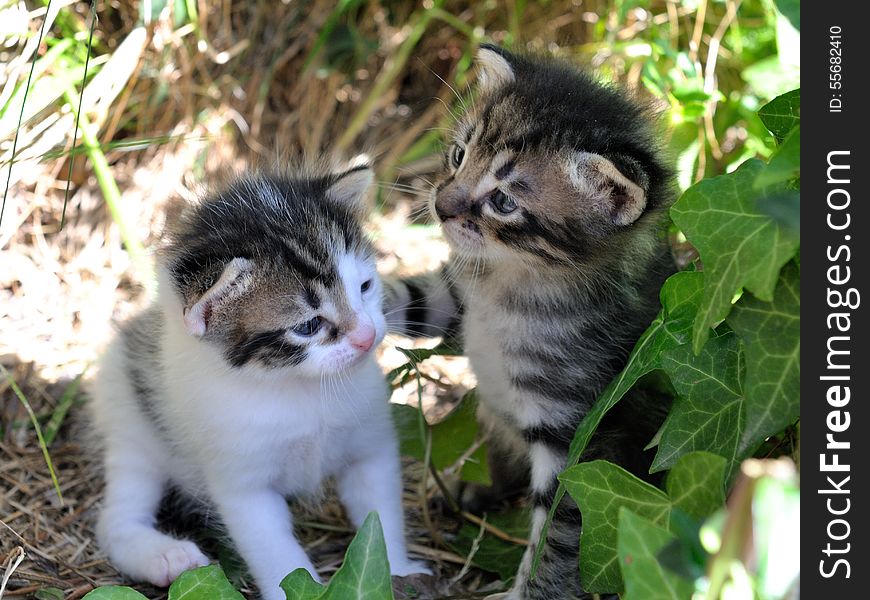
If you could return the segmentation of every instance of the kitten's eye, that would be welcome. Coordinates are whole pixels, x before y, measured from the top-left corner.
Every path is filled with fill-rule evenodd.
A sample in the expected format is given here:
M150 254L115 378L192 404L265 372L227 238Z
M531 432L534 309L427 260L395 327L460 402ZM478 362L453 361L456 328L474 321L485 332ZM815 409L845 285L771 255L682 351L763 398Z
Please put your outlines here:
M454 144L451 153L451 160L454 168L458 168L462 163L464 159L465 154L465 150L462 146L458 144Z
M369 279L361 284L361 292L364 293L368 291L371 287L373 282L373 280Z
M494 208L501 214L509 214L516 210L518 206L515 200L505 194L501 190L496 190L491 196L490 201Z
M322 317L315 317L294 327L293 332L301 336L312 336L322 327Z

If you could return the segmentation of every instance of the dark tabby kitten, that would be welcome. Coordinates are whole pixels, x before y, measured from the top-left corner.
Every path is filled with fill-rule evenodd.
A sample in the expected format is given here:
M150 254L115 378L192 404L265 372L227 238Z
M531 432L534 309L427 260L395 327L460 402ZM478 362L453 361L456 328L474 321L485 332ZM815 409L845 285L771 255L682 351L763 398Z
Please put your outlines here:
M658 288L674 268L663 230L663 220L672 197L671 172L662 160L648 111L615 88L603 86L573 67L550 59L514 56L496 47L483 46L479 54L479 94L475 105L460 120L446 158L443 178L431 194L430 205L453 251L452 261L442 271L391 283L391 305L405 308L393 314L394 323L410 323L408 334L433 335L457 327L479 384L480 419L490 430L494 484L489 499L514 492L529 482L534 509L530 540L510 598L544 600L592 597L581 589L578 574L580 515L576 505L567 497L556 513L535 579L529 577L531 559L575 430L607 383L623 368L631 348L658 311ZM642 450L662 421L668 405L657 398L636 394L611 411L583 458L612 460L641 475L648 472L649 458Z

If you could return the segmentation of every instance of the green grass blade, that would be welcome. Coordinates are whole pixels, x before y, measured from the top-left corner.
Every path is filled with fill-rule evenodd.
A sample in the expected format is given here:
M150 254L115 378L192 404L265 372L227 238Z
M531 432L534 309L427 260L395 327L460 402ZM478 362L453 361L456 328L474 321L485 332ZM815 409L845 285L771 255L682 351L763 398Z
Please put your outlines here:
M81 120L81 127L82 141L91 162L105 201L114 220L119 226L122 240L142 281L147 288L153 286L151 267L144 249L132 230L131 226L124 217L120 206L121 195L106 158L100 147L99 141L92 130L87 116L76 111L76 117ZM71 109L75 111L76 100L78 95L75 89L71 86L63 93Z
M77 397L81 381L86 371L86 369L74 379L65 389L58 404L55 408L44 432L44 439L46 446L51 446L70 409Z
M78 136L79 127L79 123L82 107L87 77L88 65L90 60L94 29L97 19L95 1L92 0L90 10L90 22L89 31L84 68L78 107L75 116L75 122L72 142L74 146ZM69 166L63 206L59 230L63 229L65 222L65 216L68 202L74 162L76 157L72 155L69 160Z
M51 4L49 0L44 19L40 28L37 45L37 51L35 51L25 88L24 98L23 99L15 135L13 141L7 178L3 196L2 205L0 205L0 224L2 224L2 220L5 210L5 206L10 185L13 165L17 148L17 143L26 104L27 91L29 91L38 56L38 49L41 45L46 25L49 20Z
M31 406L12 376L4 366L0 364L0 370L9 383L13 391L26 410L37 435L38 441L50 474L55 489L62 506L64 501L57 476L38 420Z

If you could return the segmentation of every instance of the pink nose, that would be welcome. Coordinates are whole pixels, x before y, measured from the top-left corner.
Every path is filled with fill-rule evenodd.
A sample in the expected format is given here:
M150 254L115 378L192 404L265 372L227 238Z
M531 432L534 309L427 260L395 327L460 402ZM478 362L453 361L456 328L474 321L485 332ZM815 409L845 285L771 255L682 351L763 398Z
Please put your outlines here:
M348 339L351 345L363 352L368 352L373 346L376 335L375 328L369 324L363 324L358 326L348 334Z

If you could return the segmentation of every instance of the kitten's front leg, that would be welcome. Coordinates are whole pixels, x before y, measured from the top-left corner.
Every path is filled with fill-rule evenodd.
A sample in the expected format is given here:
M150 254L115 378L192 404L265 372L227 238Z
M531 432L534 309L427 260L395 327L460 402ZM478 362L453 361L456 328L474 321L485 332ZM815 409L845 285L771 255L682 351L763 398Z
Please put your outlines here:
M146 581L161 587L167 586L185 570L209 564L209 560L193 542L166 535L155 528L157 510L167 477L154 458L157 452L142 452L143 448L148 450L151 438L133 430L127 438L127 444L110 441L107 448L105 501L97 526L97 534L101 547L106 553L111 563L122 572L135 580Z
M532 520L529 538L530 543L525 552L517 576L514 588L506 598L513 600L564 600L587 599L592 597L580 588L578 573L579 543L581 520L579 509L570 497L564 497L555 513L546 538L535 577L531 579L531 569L547 514L558 484L557 475L563 470L567 460L567 447L542 441L530 441L529 452L531 467L531 496L533 507Z
M320 581L313 565L301 545L294 536L291 513L284 497L273 489L266 488L251 490L213 490L212 494L222 518L235 545L254 577L264 600L285 600L285 595L279 588L280 581L292 571L300 567L307 569L315 580Z
M371 511L377 511L382 527L392 575L403 576L415 573L432 574L423 562L409 560L407 556L404 533L404 519L401 501L402 490L401 477L401 468L395 444L385 444L381 441L384 447L373 449L367 455L357 458L337 478L338 492L351 520L356 527L360 526Z

